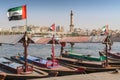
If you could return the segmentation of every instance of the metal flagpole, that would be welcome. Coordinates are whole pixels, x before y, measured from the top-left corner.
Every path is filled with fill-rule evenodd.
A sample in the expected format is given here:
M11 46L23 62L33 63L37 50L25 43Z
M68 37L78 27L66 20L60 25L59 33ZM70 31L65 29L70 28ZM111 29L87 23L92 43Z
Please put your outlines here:
M52 63L53 61L52 66L54 66L54 62L55 60L54 55L55 57L54 53L55 55L54 51L55 43L54 37L54 33L53 35L52 42Z
M27 51L28 43L27 30L27 15L26 15L25 28L25 29L24 42L23 41L24 49L24 54L25 62L24 67L25 65L25 70L23 71L27 72L27 65L28 67L27 60L27 54L28 56ZM27 14L27 10L26 8L26 12ZM26 6L26 5L25 4L25 6Z
M106 53L106 66L108 66L108 49L107 51L108 47L108 39L106 42L106 51L105 49Z
M54 25L55 29L55 33L53 34L52 43L52 59L53 65L51 66L54 66L55 58L55 51L54 53L55 49L55 40L56 30L55 23Z
M107 36L106 47L106 66L108 66L108 47L109 39L108 41L109 37L109 33L108 28L108 23L106 26L106 32L105 32Z

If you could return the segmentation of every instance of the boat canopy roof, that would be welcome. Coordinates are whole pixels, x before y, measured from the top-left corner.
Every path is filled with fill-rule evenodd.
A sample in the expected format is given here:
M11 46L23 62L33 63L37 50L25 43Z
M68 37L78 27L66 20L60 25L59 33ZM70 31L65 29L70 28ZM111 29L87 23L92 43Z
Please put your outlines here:
M16 35L0 35L0 44L11 44L22 43L25 38L25 34L18 34ZM28 41L32 43L34 43L34 42L28 35Z
M55 44L58 44L62 42L69 43L91 43L89 42L94 43L99 43L104 42L104 40L108 37L106 36L79 36L77 37L64 37L59 40L53 39L55 40ZM0 44L11 44L22 43L23 42L25 38L25 34L19 34L15 35L0 35ZM52 44L53 43L52 38L44 37L32 37L28 36L28 40L30 43L41 44Z
M79 36L77 37L64 37L59 40L59 42L73 43L100 43L104 41L107 37L108 36Z
M52 38L44 37L42 37L38 39L36 37L36 41L34 38L36 44L52 44L53 43ZM59 41L55 39L53 40L55 40L55 44L59 44Z
M105 38L109 38L106 36L90 36L89 38L89 42L93 43L91 42L95 43L93 42L97 43L100 43L105 41L107 39Z

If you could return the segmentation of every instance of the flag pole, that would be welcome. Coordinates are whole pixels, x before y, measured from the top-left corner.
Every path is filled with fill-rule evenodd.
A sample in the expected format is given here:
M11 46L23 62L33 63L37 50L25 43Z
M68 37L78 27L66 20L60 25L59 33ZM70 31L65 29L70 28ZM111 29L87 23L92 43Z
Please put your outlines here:
M55 57L54 59L55 53L54 54L55 42L54 35L53 33L52 44L52 66L54 66L54 65Z
M107 35L106 48L105 52L106 50L106 66L108 66L108 46L109 40L108 42L109 37L109 33L108 24L106 26L106 30L105 34Z
M27 30L27 15L26 14L26 16L25 25L25 33L24 38L25 36L24 40L25 38L23 45L24 43L24 52L25 62L24 67L25 65L25 70L23 71L27 72L28 69L27 68L28 65L27 60L27 56L28 56L27 52L27 48L29 43L28 43ZM26 8L26 13L27 14L27 9ZM26 7L26 4L25 5Z
M54 66L55 60L55 39L56 31L56 27L54 23L55 30L53 31L55 31L52 38L52 66Z

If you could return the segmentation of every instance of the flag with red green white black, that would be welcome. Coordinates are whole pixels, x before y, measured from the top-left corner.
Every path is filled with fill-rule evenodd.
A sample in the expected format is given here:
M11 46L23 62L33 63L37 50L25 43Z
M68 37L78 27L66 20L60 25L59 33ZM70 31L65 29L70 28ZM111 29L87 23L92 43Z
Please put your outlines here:
M50 27L51 32L52 31L55 31L55 24L52 24Z
M9 21L14 20L19 20L26 19L27 18L26 5L21 5L23 6L20 6L8 9L7 13Z
M107 35L109 32L108 25L106 25L102 27L102 31L105 32L103 33Z

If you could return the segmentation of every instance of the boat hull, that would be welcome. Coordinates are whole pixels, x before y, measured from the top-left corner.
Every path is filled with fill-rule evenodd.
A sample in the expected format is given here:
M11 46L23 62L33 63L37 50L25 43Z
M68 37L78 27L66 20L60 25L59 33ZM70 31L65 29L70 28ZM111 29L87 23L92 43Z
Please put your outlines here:
M120 53L118 53L108 52L108 56L112 58L119 59L120 61Z
M89 64L87 64L84 66L82 65L78 62L75 63L75 61L74 63L75 59L72 59L72 60L68 58L69 59L58 57L55 58L58 60L59 60L59 62L63 63L69 66L76 67L74 68L85 67L86 68L85 71L87 73L102 72L109 71L113 71L119 68L120 68L118 65L118 67L114 66L116 67L111 66L105 67L100 67L100 65L95 66L97 65L94 66ZM83 62L83 64L84 64L84 63ZM89 65L89 66L88 67L88 65Z
M24 72L22 69L22 72L18 72L21 71L13 68L16 68L16 64L20 64L15 62L14 62L10 59L8 58L3 58L1 59L0 60L4 60L2 61L0 61L1 63L0 64L1 68L0 66L0 71L5 74L5 79L9 80L13 79L11 80L15 79L13 80L23 80L28 79L39 78L48 77L48 73L45 72L37 69L33 69L31 73L31 71L27 72ZM12 63L9 63L9 66L8 64L7 66L8 62L7 64L8 61ZM13 62L15 64L13 66ZM10 64L12 65L10 66L9 67ZM31 64L30 66L32 66Z

